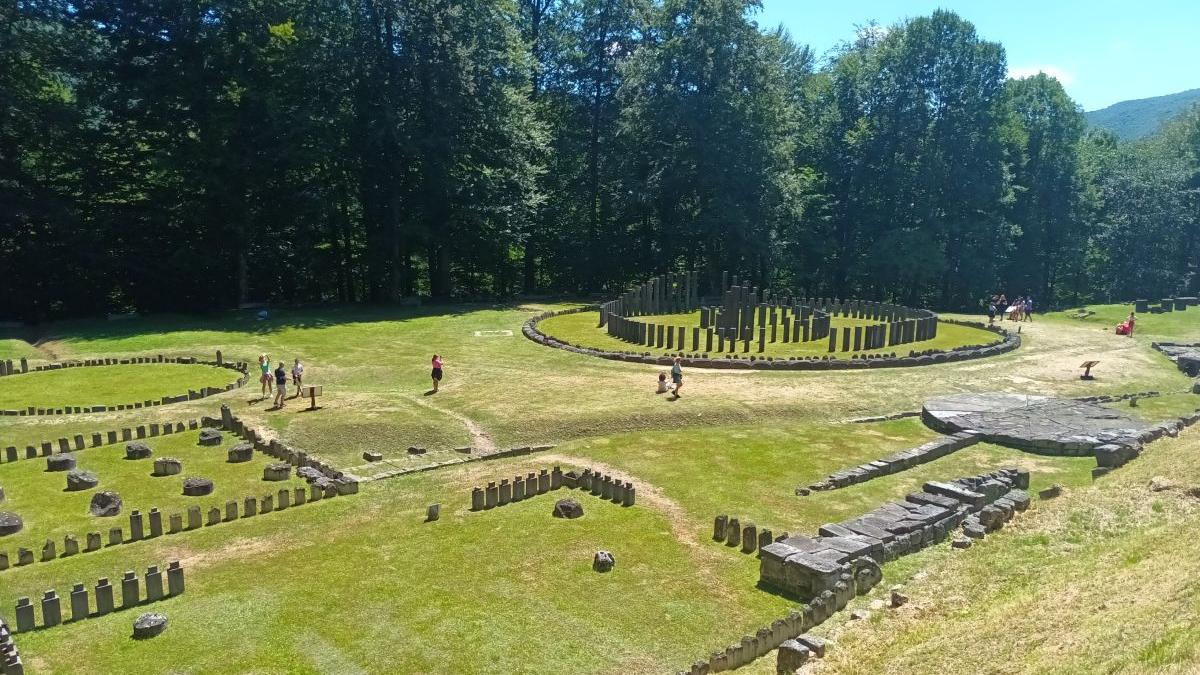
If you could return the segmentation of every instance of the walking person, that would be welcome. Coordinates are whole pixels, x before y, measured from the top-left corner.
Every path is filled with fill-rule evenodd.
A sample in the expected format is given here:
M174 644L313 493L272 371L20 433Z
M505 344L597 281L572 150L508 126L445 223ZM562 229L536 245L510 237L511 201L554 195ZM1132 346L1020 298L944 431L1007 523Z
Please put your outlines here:
M993 298L988 305L988 320L989 326L994 324L997 309L996 304L996 300L993 296Z
M1002 323L1004 321L1004 317L1008 310L1008 301L1005 294L1001 293L998 300L998 306L999 318Z
M443 361L439 354L434 354L432 358L432 366L431 375L433 386L432 393L438 393L440 382L443 376Z
M1033 301L1031 296L1026 296L1023 309L1025 320L1032 322L1033 320L1032 316L1034 309Z
M295 393L293 397L299 397L301 392L303 373L304 375L304 367L298 358L296 358L291 372L293 385L295 388Z
M683 374L681 365L682 359L677 356L674 360L671 370L671 378L674 385L673 395L675 399L680 398L680 391L683 385Z
M272 382L270 362L270 358L268 354L262 353L258 359L261 372L260 380L261 386L261 395L264 399L272 390Z
M282 409L285 404L285 398L287 383L287 371L284 362L280 361L274 373L275 384L276 386L275 405L277 409Z

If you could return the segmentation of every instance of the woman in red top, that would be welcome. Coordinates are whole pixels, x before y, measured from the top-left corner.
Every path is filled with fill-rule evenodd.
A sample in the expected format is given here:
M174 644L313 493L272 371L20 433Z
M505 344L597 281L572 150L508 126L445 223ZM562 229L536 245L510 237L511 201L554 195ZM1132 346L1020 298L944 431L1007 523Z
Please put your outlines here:
M433 392L436 393L438 391L440 382L443 376L443 363L441 357L434 353L432 360L432 370L431 374L433 385Z

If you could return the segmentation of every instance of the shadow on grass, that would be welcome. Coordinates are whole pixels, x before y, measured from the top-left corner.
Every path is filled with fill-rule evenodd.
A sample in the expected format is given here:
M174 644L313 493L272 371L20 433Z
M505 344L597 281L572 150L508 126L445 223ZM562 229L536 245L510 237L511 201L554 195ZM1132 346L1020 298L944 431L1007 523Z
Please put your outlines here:
M433 317L456 317L483 310L517 311L528 304L523 301L514 300L509 302L489 303L435 304L416 307L371 304L353 305L338 304L291 307L270 310L270 318L259 321L256 309L215 311L184 315L172 314L153 315L122 321L106 321L102 319L70 319L40 324L19 329L0 330L0 338L10 335L33 343L50 339L81 339L96 340L129 338L147 334L180 331L211 331L234 332L251 335L269 335L286 329L324 328L351 323L400 322Z

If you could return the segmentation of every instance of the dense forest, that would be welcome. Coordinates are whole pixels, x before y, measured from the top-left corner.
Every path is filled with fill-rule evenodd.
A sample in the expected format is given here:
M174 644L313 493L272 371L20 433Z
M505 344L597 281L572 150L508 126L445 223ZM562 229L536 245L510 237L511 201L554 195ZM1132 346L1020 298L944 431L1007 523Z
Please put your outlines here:
M1196 293L1200 284L1200 112L1190 111L1150 138L1128 143L1086 127L1081 111L1056 80L1044 75L1009 81L1004 48L949 11L890 26L846 27L853 39L824 55L803 45L804 36L756 24L757 0L0 0L0 319L233 307L246 302L393 302L416 294L441 299L486 299L549 293L613 293L652 274L695 267L710 281L726 269L759 282L819 294L886 299L946 309L976 309L988 293L1033 294L1040 306Z

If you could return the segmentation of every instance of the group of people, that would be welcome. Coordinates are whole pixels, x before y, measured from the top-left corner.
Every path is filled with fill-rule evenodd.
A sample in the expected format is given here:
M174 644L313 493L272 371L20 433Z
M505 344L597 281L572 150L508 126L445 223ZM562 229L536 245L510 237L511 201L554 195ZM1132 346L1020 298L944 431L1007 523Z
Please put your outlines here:
M260 379L262 390L262 395L264 399L274 390L274 405L280 409L284 407L288 380L288 373L284 361L280 361L272 374L271 367L271 359L269 354L264 353L259 356L258 361L261 373ZM297 357L291 370L291 376L295 391L294 397L299 396L305 367Z
M988 304L989 325L993 323L998 315L1002 322L1006 314L1011 321L1032 321L1034 308L1032 296L1019 297L1010 302L1004 293L993 295Z

